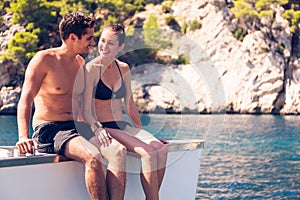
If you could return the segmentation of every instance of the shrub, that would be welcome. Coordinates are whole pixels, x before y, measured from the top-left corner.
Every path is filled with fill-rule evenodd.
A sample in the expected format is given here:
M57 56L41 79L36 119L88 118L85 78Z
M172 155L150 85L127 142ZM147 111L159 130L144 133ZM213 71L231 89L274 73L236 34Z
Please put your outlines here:
M284 11L283 17L289 21L289 25L290 25L291 32L295 33L296 31L300 29L300 10L294 11L296 10L290 9L289 10L285 10L285 13Z
M171 63L179 65L180 64L189 64L189 62L185 55L181 54L180 54L177 59L176 59Z
M165 17L165 21L168 26L172 29L176 31L180 31L181 30L180 26L173 15L167 15L169 16Z
M246 32L246 31L239 27L238 27L233 31L233 35L237 40L242 42L247 33Z
M146 22L144 23L143 28L144 29L143 32L144 41L145 45L150 47L153 46L158 47L160 43L160 37L161 37L160 33L160 29L157 20L157 18L154 13L150 14Z
M182 34L186 34L188 28L188 24L187 24L186 20L184 20L182 26L181 24L181 29L180 30Z
M278 44L276 48L275 52L280 53L278 54L283 55L284 54L284 50L285 48L283 44Z
M169 15L165 17L165 21L168 26L171 26L175 24L178 24L174 16L173 15Z
M8 45L8 49L7 53L2 55L1 59L6 60L16 61L18 60L25 64L27 64L32 57L34 56L36 51L37 51L38 41L38 37L39 29L36 29L32 32L17 32L14 36L10 41Z
M202 24L197 20L193 20L190 25L189 30L194 31L201 28L202 26Z
M172 1L163 1L162 4L162 11L165 13L170 13L172 9L171 8L171 7L173 3Z

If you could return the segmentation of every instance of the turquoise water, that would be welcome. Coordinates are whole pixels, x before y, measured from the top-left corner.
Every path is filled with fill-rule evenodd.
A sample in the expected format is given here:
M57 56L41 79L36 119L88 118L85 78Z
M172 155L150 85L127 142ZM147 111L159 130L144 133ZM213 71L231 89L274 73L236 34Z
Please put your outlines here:
M142 119L144 123L144 127L158 137L166 139L191 139L196 138L205 139L205 149L203 150L199 177L197 190L196 199L283 199L300 199L300 116L245 115L142 115ZM0 145L14 145L17 139L17 133L16 120L15 116L0 116Z

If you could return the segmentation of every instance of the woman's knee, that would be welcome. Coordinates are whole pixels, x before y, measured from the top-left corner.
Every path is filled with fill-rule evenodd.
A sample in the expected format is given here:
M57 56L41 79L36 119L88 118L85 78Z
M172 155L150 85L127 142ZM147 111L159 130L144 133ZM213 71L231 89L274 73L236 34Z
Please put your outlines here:
M140 154L141 158L145 160L145 159L148 160L150 161L148 162L155 162L157 159L158 154L156 148L155 148L150 145L148 147L143 149L143 150Z
M150 145L154 148L155 148L158 154L158 156L166 156L168 153L168 149L167 145L164 144L159 141L153 141L155 142L151 142Z
M168 154L168 150L167 145L162 144L162 145L158 150L158 168L162 168L165 167L167 160Z
M126 160L127 154L126 147L123 145L119 143L113 143L104 149L102 152L104 154L104 158L108 161L108 169L112 170L125 171L126 167Z
M118 144L113 144L114 151L113 149L113 151L115 156L125 156L127 152L127 148L122 144L120 143L116 143Z
M108 160L108 162L114 162L119 161L117 162L125 161L126 159L127 154L127 150L125 146L120 143L113 143L109 145L110 146L103 149L102 150L102 151L104 158Z
M167 155L168 154L168 150L167 145L161 143L160 146L159 144L157 150L160 155Z

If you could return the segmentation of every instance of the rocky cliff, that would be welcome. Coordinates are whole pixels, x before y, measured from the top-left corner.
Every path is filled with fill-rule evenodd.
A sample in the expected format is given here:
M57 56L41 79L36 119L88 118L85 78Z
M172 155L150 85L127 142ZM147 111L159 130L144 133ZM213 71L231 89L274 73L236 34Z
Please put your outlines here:
M18 63L6 62L0 60L0 109L0 114L16 114L17 104L20 96L21 90L22 79L24 71L24 67L22 63ZM11 24L12 13L8 13L1 17L3 18L0 21L1 24L0 29L0 56L7 51L7 48L10 40L16 32L25 31L25 28L17 24Z
M183 53L191 64L167 66L156 63L151 63L135 67L132 71L132 85L134 93L134 98L141 112L180 113L216 113L220 112L239 113L298 114L300 110L300 59L292 55L292 40L287 21L282 17L283 7L273 7L277 18L268 31L264 29L248 32L242 41L237 40L233 35L233 31L238 27L238 22L233 16L225 2L213 0L179 0L174 3L168 12L163 12L162 5L151 5L146 7L146 11L138 14L126 23L139 27L146 21L151 12L157 16L159 24L165 32L166 38L170 38L178 44L176 48L166 48L161 50L160 54L166 57L177 57ZM23 69L17 64L0 63L0 88L0 106L3 113L14 113L19 96L21 82L18 78L20 73L15 69ZM195 20L201 22L201 28L194 30L188 30L184 36L178 33L176 28L167 26L164 18L169 15L174 16L180 27L185 22L189 23ZM7 46L7 37L15 32L16 27L6 24L1 30L1 53ZM270 39L267 34L271 32L274 38ZM22 27L18 27L16 31L23 31ZM135 43L135 39L127 42Z
M247 113L298 114L300 110L300 87L299 83L300 73L300 59L295 57L291 56L292 46L292 38L287 21L282 17L283 7L273 7L277 17L270 30L265 29L249 32L242 41L238 41L232 34L238 25L226 3L209 0L191 0L189 1L177 1L172 7L171 13L180 22L181 18L190 22L196 19L200 21L202 25L200 29L187 32L185 42L182 46L187 49L190 65L173 66L168 68L157 65L153 65L146 67L143 75L137 75L133 77L136 88L136 97L140 110L154 112L161 110L180 112L187 112L210 113L214 112ZM151 7L143 14L139 14L140 21L152 12L159 13L159 21L164 24L164 15L170 15L162 13L158 7ZM271 31L274 38L270 39L267 31ZM278 49L281 45L285 49Z

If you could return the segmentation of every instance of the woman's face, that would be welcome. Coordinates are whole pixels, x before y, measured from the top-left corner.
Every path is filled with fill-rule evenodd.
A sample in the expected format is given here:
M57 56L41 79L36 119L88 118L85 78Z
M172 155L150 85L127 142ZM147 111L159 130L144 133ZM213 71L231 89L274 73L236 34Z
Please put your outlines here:
M118 37L116 33L109 29L104 29L99 40L98 46L98 50L100 54L101 57L106 58L115 58L116 55L123 49L123 45L119 46L119 44Z

